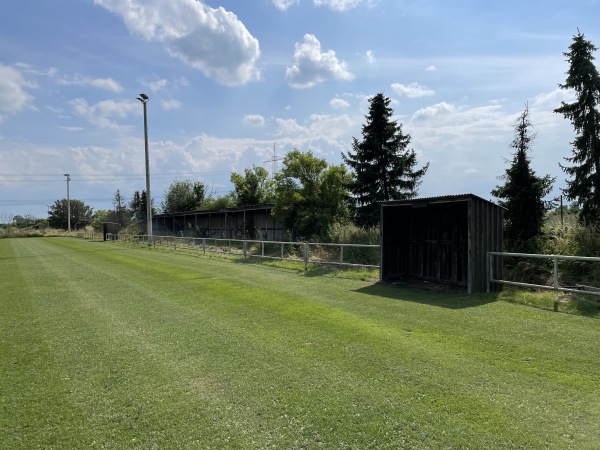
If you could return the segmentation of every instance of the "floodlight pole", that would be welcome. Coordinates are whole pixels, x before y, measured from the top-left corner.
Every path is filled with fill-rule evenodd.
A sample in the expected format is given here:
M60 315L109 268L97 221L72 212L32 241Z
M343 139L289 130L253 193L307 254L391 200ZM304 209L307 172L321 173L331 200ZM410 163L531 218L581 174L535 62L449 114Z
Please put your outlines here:
M69 187L70 178L70 174L62 174L66 177L67 187L67 213L68 231L69 235L71 232L71 217L70 196L70 191Z
M145 150L145 158L146 180L146 194L147 224L148 246L152 246L152 206L150 190L150 183L149 160L148 139L147 116L147 103L149 99L147 95L142 92L137 99L143 104L144 124Z

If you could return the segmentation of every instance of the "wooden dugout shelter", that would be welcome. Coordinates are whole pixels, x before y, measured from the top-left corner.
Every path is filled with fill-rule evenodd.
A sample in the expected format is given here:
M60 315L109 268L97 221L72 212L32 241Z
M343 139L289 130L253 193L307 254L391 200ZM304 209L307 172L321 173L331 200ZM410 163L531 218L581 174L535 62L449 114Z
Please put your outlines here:
M465 286L469 293L485 292L487 285L487 253L491 251L503 251L503 208L495 204L472 194L456 195L387 202L381 204L380 220L381 266L380 276L382 281L386 281L403 278L412 278Z
M246 239L281 240L283 233L281 222L271 214L274 204L264 204L253 206L230 208L216 210L195 211L176 213L159 214L152 217L154 234L159 235L178 235L230 239Z

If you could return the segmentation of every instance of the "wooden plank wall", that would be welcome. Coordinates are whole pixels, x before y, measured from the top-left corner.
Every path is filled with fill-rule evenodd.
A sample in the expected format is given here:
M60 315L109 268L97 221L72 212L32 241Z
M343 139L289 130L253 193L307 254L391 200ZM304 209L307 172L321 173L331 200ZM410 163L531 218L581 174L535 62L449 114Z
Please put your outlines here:
M153 220L155 234L178 235L184 235L194 237L203 237L229 239L244 239L281 240L283 233L281 222L270 214L271 209L258 209L242 211L205 211L156 216Z
M469 292L485 292L487 271L487 251L502 251L503 210L496 205L474 196L461 196L454 199L437 199L417 200L403 204L381 205L381 280L403 277L411 277L466 286Z

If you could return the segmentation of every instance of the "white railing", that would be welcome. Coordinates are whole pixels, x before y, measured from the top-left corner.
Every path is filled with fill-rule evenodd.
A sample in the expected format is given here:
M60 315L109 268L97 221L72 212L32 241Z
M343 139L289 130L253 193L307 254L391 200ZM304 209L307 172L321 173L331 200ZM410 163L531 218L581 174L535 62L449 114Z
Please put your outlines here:
M153 247L166 247L176 249L188 249L208 253L225 253L248 257L271 259L289 260L303 262L306 270L309 263L373 268L379 268L379 264L374 262L379 260L380 245L324 243L272 241L211 238L198 238L167 236L130 235L124 234L107 234L107 240L126 242L138 245L149 245ZM356 255L360 249L368 249L375 250L372 255ZM363 258L361 262L355 262Z
M580 293L584 292L591 295L600 295L600 288L584 286L568 287L560 286L559 281L559 260L571 260L589 262L600 262L600 257L585 257L557 255L547 255L518 253L496 252L488 252L487 279L487 292L490 292L490 287L491 283L498 283L502 284L551 290L566 292L573 292ZM553 260L553 285L551 286L505 280L495 278L494 261L494 256L505 257L517 257Z

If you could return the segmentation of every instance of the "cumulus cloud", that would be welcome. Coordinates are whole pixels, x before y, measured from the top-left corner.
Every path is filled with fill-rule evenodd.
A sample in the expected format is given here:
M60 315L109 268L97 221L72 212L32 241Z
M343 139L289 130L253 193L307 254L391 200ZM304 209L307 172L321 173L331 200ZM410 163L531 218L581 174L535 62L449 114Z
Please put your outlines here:
M33 98L25 89L36 87L36 85L25 80L19 71L10 66L0 65L0 122L3 120L4 114L13 114L23 110L31 106Z
M276 134L280 136L300 138L304 140L316 138L321 138L329 140L335 140L339 139L346 140L357 125L357 120L345 114L337 115L314 114L310 115L305 125L300 124L294 119L287 119L277 118L275 122L278 128Z
M246 28L236 15L222 8L212 8L197 0L93 0L96 4L112 12L120 17L131 32L149 41L155 41L163 43L170 54L218 82L229 86L240 85L260 78L259 71L255 66L260 54L258 41Z
M286 10L290 8L291 6L299 4L299 0L273 0L273 3L278 9L282 10Z
M141 81L141 84L147 87L154 93L158 92L158 91L163 89L167 86L168 82L166 79L161 79L155 81L149 82L145 81Z
M367 0L313 0L313 3L318 6L325 6L329 8L334 11L339 11L339 12L348 10L356 7L363 3L367 3Z
M131 101L123 101L105 100L90 106L84 98L78 98L71 101L70 103L75 113L84 118L90 123L101 128L117 129L123 127L117 123L117 120L125 118L132 114L138 113L140 109L138 105Z
M340 98L333 98L329 103L330 106L334 109L344 109L349 107L349 103L346 101Z
M349 80L354 77L347 69L346 62L338 60L333 50L322 53L319 40L313 34L306 34L302 43L295 43L294 64L290 67L286 67L286 80L291 87L296 88L308 88L314 86L319 83L329 80Z
M265 119L262 115L256 114L250 114L243 117L243 124L250 126L257 127L261 127L265 125Z
M113 92L118 93L123 91L122 86L116 81L111 78L92 78L84 76L80 74L76 74L71 77L62 77L57 80L57 83L61 85L65 85L88 86Z
M434 91L426 87L413 82L408 85L397 83L393 83L391 86L393 90L396 94L410 98L416 98L430 96L434 95Z
M431 72L433 72L437 71L437 67L433 65L431 65L429 66L424 70Z
M376 62L376 58L374 52L375 51L368 49L364 56L364 57L367 62L371 64Z

